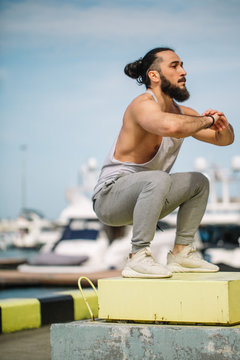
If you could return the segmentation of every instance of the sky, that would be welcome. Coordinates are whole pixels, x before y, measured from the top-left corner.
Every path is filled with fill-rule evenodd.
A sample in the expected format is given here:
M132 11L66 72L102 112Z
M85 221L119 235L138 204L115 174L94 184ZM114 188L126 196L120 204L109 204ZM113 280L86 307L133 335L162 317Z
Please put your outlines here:
M0 218L14 218L18 215L22 205L40 210L47 218L56 219L66 205L65 194L67 188L78 185L80 168L92 157L96 158L99 169L119 131L124 111L133 98L144 92L145 88L126 76L123 71L125 65L143 56L153 47L166 46L173 48L183 61L187 76L187 87L191 95L184 105L189 106L201 113L210 107L224 112L235 130L235 143L227 147L219 147L187 137L172 171L193 171L195 158L205 157L208 165L230 168L233 156L240 155L239 139L240 127L238 104L240 73L240 50L239 43L240 23L240 0L234 0L133 0L70 0L10 1L0 0Z

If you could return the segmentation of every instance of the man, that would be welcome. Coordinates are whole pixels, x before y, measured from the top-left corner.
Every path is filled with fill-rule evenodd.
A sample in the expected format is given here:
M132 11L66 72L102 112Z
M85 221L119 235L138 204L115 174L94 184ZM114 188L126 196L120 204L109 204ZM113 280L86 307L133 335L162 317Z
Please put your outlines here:
M185 137L192 136L198 140L221 146L230 145L234 139L233 129L222 112L215 110L207 110L201 116L194 110L188 107L177 105L175 101L182 102L190 97L185 85L186 73L179 57L171 48L157 48L150 51L142 58L125 66L125 73L132 78L136 79L141 84L145 84L147 91L133 100L127 108L123 118L123 124L118 137L105 161L97 184L94 191L93 200L94 209L98 217L104 224L115 226L133 224L132 245L132 251L122 272L123 277L134 277L153 278L170 277L173 272L214 272L219 270L217 266L207 262L200 258L192 247L193 240L206 208L209 191L208 179L200 173L195 172L168 174L176 158ZM167 255L167 267L157 263L151 254L150 243L154 236L158 221L173 211L179 206L177 221L175 245L172 251Z

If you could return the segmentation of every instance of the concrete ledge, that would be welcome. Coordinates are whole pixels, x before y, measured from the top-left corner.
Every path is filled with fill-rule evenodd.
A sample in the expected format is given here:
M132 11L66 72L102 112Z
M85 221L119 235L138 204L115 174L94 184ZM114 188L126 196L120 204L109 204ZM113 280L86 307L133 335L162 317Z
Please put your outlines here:
M89 320L65 324L55 324L51 326L51 336L52 360L92 360L90 359L98 360L138 360L142 359L147 360L201 360L205 359L212 360L234 360L239 359L240 349L240 326L234 326L230 327L216 326L164 325L117 323L111 323L103 321L98 321L92 322Z
M54 293L48 296L35 298L17 299L8 299L0 301L0 333L7 333L26 329L37 328L43 325L49 324L90 318L90 316L86 305L78 289L74 291L70 291ZM84 290L85 296L92 310L95 317L97 317L98 311L98 304L97 297L93 290Z

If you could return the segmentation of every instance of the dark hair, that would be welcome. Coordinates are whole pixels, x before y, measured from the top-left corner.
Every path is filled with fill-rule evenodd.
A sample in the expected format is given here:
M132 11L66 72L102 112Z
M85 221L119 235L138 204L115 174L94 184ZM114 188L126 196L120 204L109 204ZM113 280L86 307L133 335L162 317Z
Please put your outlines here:
M140 85L145 84L146 88L150 88L150 80L148 76L148 72L150 69L151 65L153 65L155 61L155 60L160 59L157 57L157 53L164 51L174 51L173 49L165 47L158 47L160 48L155 48L151 50L142 58L132 63L127 64L124 69L125 74L130 77L134 79L137 79L138 84Z

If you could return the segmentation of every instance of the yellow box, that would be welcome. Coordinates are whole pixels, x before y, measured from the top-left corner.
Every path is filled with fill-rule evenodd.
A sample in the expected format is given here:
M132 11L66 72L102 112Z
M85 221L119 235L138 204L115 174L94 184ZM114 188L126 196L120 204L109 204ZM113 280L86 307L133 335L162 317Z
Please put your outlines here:
M240 324L240 272L220 272L218 273L182 273L174 274L171 278L161 279L140 279L118 278L102 279L98 281L99 318L113 320L122 320L159 322L182 323L231 324Z

